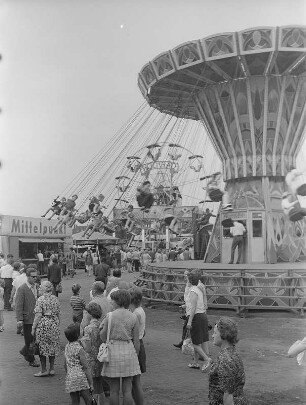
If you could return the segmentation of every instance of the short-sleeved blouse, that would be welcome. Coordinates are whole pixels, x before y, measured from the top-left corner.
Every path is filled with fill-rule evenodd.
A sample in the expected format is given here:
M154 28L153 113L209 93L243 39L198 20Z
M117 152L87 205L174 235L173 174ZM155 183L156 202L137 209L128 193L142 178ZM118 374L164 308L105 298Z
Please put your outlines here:
M223 396L225 392L233 395L234 401L234 405L248 405L248 402L244 394L243 389L245 382L245 376L243 364L234 347L229 347L221 350L216 360L212 364L209 375L209 405L223 405Z
M115 310L111 313L110 340L117 340L128 341L133 339L133 330L137 321L137 316L129 311L125 309L120 308ZM107 314L107 322L109 322L109 314Z

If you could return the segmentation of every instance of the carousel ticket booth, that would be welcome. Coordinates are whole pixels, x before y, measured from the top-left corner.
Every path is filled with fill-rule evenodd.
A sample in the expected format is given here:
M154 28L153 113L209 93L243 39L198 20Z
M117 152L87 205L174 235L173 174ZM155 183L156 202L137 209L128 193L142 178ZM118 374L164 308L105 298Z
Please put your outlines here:
M229 263L231 256L231 249L233 237L230 232L230 226L232 226L234 221L237 221L243 224L246 229L246 232L243 239L244 241L243 246L242 263L265 263L265 247L266 243L265 238L265 211L242 210L237 212L223 212L221 215L221 263ZM235 261L236 261L238 253L236 248L235 255Z
M44 218L38 218L3 215L0 218L0 247L1 251L4 255L13 254L14 259L21 259L26 264L37 262L36 254L40 250L44 256L44 269L43 273L46 273L47 264L48 264L51 251L58 251L60 248L64 253L68 251L70 246L72 246L72 229L65 226L60 227L58 231L54 232L52 228L56 225L57 221L53 220L48 220Z

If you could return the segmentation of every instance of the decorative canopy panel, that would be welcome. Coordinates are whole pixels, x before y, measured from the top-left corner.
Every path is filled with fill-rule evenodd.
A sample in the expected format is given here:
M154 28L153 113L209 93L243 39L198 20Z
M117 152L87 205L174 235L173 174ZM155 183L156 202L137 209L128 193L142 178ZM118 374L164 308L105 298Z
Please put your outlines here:
M149 104L159 110L173 115L202 121L206 128L223 162L225 180L251 176L283 176L294 163L304 137L306 119L306 26L285 26L276 28L270 27L251 28L237 33L225 33L182 44L172 50L161 54L144 66L139 75L139 88Z

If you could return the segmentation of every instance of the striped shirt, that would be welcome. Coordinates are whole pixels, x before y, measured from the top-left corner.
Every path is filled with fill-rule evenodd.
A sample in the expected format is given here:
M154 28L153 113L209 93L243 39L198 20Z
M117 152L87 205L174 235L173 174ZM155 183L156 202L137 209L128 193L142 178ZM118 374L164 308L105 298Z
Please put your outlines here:
M85 309L86 303L83 297L78 295L75 295L71 297L70 300L71 307L72 307L74 311L83 311L81 310Z

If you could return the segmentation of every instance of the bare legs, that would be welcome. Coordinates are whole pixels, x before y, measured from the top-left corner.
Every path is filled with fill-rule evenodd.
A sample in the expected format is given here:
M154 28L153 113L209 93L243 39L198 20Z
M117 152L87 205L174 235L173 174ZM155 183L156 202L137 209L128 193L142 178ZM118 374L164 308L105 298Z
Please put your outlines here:
M141 374L134 376L132 382L132 395L135 402L135 405L143 405L144 403L144 397L141 382Z
M134 405L134 403L132 395L132 378L134 377L123 377L122 379L122 383L123 401L124 405ZM109 379L110 383L110 405L119 405L119 400L120 382L120 378L111 378Z

